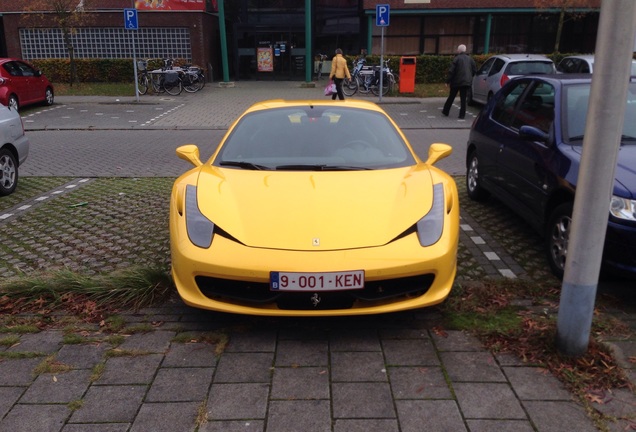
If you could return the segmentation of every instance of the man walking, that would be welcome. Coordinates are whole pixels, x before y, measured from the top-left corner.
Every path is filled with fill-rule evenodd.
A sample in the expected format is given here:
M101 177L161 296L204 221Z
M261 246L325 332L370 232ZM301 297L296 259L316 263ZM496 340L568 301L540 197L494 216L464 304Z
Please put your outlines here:
M461 106L460 105L459 119L465 119L467 93L471 87L472 79L477 70L475 62L470 56L466 54L466 45L460 44L457 49L458 53L453 60L449 69L446 86L450 86L450 92L442 111L443 116L448 116L452 104L459 90Z

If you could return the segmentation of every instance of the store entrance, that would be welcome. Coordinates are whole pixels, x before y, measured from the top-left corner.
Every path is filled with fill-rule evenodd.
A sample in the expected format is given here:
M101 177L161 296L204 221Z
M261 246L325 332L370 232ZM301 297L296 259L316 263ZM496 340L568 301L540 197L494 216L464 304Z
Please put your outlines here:
M300 29L296 31L268 31L246 32L238 41L238 78L245 80L302 80L305 76L305 39L304 30Z

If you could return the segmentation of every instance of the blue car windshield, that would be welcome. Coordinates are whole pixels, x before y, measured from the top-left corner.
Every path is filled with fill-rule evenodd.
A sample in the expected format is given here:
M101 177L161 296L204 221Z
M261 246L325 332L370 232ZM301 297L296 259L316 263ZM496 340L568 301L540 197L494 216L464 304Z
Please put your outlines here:
M348 107L312 105L267 109L253 112L243 117L230 134L213 163L217 166L240 169L263 170L323 171L340 170L360 170L393 168L415 165L415 159L396 128L385 115L374 111Z
M565 141L575 144L581 144L584 136L591 88L589 83L582 84L574 84L566 86L563 100L565 111L564 121L565 121L564 133ZM636 82L631 82L628 89L627 99L625 111L625 120L622 134L624 143L634 143L636 139L636 122L632 121L636 116Z

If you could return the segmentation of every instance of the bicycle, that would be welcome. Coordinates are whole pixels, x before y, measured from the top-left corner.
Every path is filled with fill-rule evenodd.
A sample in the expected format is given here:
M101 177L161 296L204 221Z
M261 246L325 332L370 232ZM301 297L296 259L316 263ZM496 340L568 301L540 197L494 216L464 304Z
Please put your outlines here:
M380 93L380 66L364 66L364 59L359 59L354 69L351 80L345 80L343 87L343 91L346 96L352 96L358 91L365 94L371 92L378 97ZM386 95L394 87L397 82L397 78L393 73L389 66L390 59L386 59L382 68L382 95Z
M315 72L317 76L317 80L320 80L322 76L322 70L324 61L327 57L327 55L323 54L318 54L319 58L319 61L317 69Z
M384 64L382 68L382 96L386 95L390 91L391 91L397 82L396 78L389 66L390 59L386 59L388 60L384 60ZM371 90L375 96L379 96L380 92L380 68L381 67L378 66L374 67L375 77L373 85L371 86Z
M145 95L150 87L150 81L151 79L147 69L148 60L138 60L137 64L138 74L137 78L138 88L138 93L141 95Z
M169 94L175 96L180 94L184 88L178 70L174 70L173 65L173 59L163 59L165 65L160 69L155 70L149 73L151 77L151 83L154 93L163 93L164 91Z
M200 67L189 65L184 65L179 72L183 87L186 92L194 93L202 89L205 85L205 77Z
M366 60L363 58L358 58L353 61L355 65L351 74L351 79L344 79L342 88L344 94L349 97L354 95L359 89L361 93L368 93L369 89L363 85L363 80L361 76L361 72L365 66Z

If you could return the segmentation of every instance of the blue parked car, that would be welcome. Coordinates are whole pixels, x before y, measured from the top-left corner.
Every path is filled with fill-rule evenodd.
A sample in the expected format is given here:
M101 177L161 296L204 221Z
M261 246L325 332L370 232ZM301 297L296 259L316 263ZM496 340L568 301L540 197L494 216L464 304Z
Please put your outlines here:
M469 137L466 158L467 173L466 177L467 193L472 200L482 200L492 195L528 221L545 239L545 246L550 267L555 275L562 277L566 258L570 225L581 155L591 83L591 75L561 74L519 77L508 82L482 110L474 122ZM633 78L629 86L622 142L618 157L611 203L608 213L608 224L603 260L604 268L632 277L636 277L636 120L636 83Z

